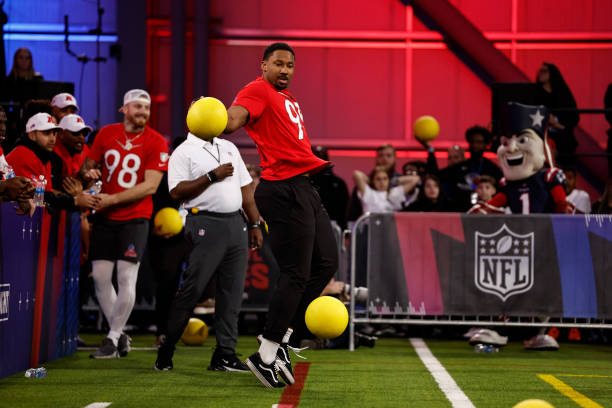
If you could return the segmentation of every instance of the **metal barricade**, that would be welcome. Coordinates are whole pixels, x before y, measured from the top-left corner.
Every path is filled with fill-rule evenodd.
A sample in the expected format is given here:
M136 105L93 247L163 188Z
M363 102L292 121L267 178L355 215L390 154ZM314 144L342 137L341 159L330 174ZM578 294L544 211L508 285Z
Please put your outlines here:
M612 328L612 280L609 276L612 269L612 217L596 215L472 215L453 213L368 213L359 218L352 229L350 257L350 288L364 285L369 288L366 304L357 304L353 295L350 300L349 349L354 350L355 324L368 323L433 325L565 327L590 328Z

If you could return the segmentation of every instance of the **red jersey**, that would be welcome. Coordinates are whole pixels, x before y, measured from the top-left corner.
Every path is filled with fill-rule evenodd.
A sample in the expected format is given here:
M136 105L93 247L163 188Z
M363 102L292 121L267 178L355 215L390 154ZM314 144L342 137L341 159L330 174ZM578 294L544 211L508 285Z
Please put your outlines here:
M34 152L25 146L19 145L6 156L7 161L12 168L16 176L21 176L29 178L33 180L38 180L40 175L44 176L47 182L45 190L50 191L52 190L51 181L51 163L50 159L45 165Z
M329 162L322 160L313 154L304 123L303 115L296 99L286 90L279 91L271 84L260 77L243 87L232 104L246 108L250 116L245 129L256 145L261 159L262 178L268 180L283 180L307 172L316 172L328 166Z
M87 157L102 164L102 193L113 194L126 190L144 181L145 170L167 171L168 163L167 143L159 133L147 126L141 134L126 133L121 122L103 127L97 135ZM121 221L139 218L150 218L153 210L152 197L149 195L140 200L122 204L100 211L108 219Z
M56 154L60 156L63 162L62 177L70 176L75 178L88 154L89 149L85 143L83 146L83 150L79 153L75 153L73 156L59 138L57 138L55 148L54 150Z

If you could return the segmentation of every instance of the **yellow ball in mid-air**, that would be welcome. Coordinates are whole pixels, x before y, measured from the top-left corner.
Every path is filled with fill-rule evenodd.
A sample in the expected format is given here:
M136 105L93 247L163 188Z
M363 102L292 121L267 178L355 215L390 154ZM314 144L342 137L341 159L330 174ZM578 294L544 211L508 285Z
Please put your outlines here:
M207 338L208 334L208 328L206 324L202 320L195 318L190 318L187 325L184 330L181 339L185 345L192 346L201 346Z
M313 300L308 307L305 314L305 321L308 328L313 334L320 338L327 339L336 338L344 332L347 326L349 318L347 309L343 303L334 297L328 296L322 296Z
M203 139L208 140L220 135L227 126L228 117L226 108L221 101L213 97L204 97L194 102L190 107L187 114L186 120L189 131L196 136Z
M182 218L179 213L175 208L169 207L165 207L157 212L154 218L154 225L159 231L162 235L170 234L173 235L179 234L183 227L183 223Z
M543 400L537 399L529 399L518 403L512 408L553 408L555 407L551 404Z
M433 116L425 115L420 117L415 121L413 129L415 138L424 141L430 141L434 139L438 136L440 128L439 124Z

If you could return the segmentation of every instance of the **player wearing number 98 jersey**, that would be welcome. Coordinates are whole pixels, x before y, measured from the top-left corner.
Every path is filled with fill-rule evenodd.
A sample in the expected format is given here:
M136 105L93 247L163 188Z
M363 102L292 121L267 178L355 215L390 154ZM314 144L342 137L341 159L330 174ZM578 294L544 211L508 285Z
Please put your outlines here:
M111 124L100 130L81 170L81 177L85 179L100 176L102 187L93 223L90 253L96 296L110 327L110 331L98 350L91 354L91 358L111 358L128 355L129 339L123 330L134 305L139 264L146 245L149 230L148 223L153 211L152 196L156 191L168 166L167 144L160 134L147 126L150 113L150 96L145 90L133 89L126 93L120 110L124 115L123 123ZM113 271L116 266L118 291L115 291L112 281ZM92 169L101 167L101 174Z
M103 127L96 137L88 157L101 165L103 187L102 192L106 194L116 194L129 189L144 181L146 170L152 170L166 173L168 164L167 143L159 133L147 126L140 132L126 132L123 123L117 123ZM140 218L150 218L153 210L153 204L151 195L147 195L142 198L108 207L99 212L108 219L119 221Z

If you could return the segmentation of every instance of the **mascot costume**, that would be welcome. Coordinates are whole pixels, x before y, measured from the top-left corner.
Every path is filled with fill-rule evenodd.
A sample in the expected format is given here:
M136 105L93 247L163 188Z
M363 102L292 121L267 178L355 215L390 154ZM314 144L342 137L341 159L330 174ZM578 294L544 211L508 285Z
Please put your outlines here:
M486 202L480 202L473 206L469 213L476 214L505 214L503 207L508 207L512 214L557 213L575 213L575 206L566 200L565 187L565 177L562 171L554 166L554 162L547 140L549 111L544 105L533 106L510 102L502 126L503 132L497 152L499 164L504 174L496 195ZM543 328L540 333L525 342L525 348L535 350L558 350L559 346L555 339L545 334ZM550 318L544 317L542 321L547 322Z
M500 139L501 143L497 151L499 164L504 174L497 194L486 202L479 202L468 213L493 213L504 214L503 207L508 207L513 214L554 213L574 213L574 206L566 200L565 187L565 177L562 171L555 167L550 149L547 142L547 127L549 112L545 106L531 106L512 102L508 104L506 117L502 127L504 134Z

